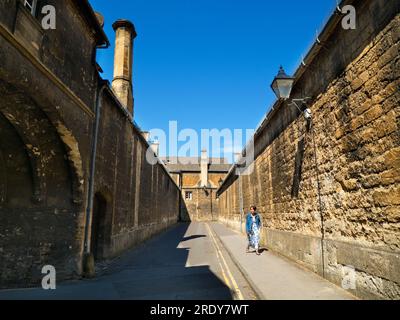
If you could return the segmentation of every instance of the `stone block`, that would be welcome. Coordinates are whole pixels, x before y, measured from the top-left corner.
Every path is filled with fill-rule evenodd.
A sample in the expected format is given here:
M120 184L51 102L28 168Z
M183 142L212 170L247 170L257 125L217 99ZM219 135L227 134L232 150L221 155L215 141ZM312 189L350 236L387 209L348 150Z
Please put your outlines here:
M350 265L356 268L357 271L361 271L373 276L390 280L399 284L400 284L400 273L397 271L400 270L400 252L392 252L376 249L372 246L370 248L354 244L342 242L336 242L337 250L337 264Z
M393 148L387 152L383 155L383 160L387 168L399 168L400 166L400 147L395 147L397 148Z
M396 43L382 55L379 57L378 62L378 67L381 68L385 66L391 61L399 56L400 52L398 43Z
M360 115L364 113L366 111L370 109L372 105L371 100L372 99L369 99L363 103L357 108L355 109L355 113L356 115Z
M400 182L400 168L396 168L383 172L380 176L380 180L382 185L390 185L395 183Z
M376 191L373 195L373 197L375 204L380 206L399 205L400 203L400 187L398 187L390 190L380 191Z
M385 207L382 211L382 213L389 223L390 222L399 223L400 221L400 206L391 206L389 207Z
M365 125L376 119L380 116L381 116L383 111L381 105L375 105L367 111L365 112L364 117L364 123Z

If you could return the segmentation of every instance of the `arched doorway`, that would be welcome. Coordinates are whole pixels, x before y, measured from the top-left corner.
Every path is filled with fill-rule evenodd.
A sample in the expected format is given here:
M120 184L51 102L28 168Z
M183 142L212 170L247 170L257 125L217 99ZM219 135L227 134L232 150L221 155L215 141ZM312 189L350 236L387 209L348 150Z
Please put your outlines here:
M109 218L107 213L109 208L109 204L106 198L99 192L95 194L93 202L93 211L91 229L91 251L93 254L95 261L99 261L103 259L107 256L106 251L109 242L110 236L110 223L108 223Z

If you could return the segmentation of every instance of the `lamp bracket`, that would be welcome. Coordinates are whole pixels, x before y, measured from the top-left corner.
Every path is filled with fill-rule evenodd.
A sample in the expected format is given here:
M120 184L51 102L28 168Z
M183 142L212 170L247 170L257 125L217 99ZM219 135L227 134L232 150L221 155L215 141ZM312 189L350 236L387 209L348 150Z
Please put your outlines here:
M306 103L307 100L312 99L309 97L304 97L306 98L302 98L292 99L290 104L288 105L295 105L300 112L303 112L300 108L301 105ZM299 105L298 103L300 103L300 107Z
M287 105L292 105L296 106L297 109L304 115L306 119L310 119L311 117L311 112L309 109L303 110L302 111L300 107L302 104L306 104L306 101L312 98L308 97L304 97L306 98L301 98L293 99L290 101L292 102Z

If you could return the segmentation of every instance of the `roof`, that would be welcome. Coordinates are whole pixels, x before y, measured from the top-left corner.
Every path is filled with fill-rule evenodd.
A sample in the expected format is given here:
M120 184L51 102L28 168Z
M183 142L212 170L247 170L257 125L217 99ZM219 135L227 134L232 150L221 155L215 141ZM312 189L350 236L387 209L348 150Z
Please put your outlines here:
M166 163L177 164L200 164L201 162L201 158L200 156L196 157L182 157L170 156L168 157L160 157L160 159ZM228 160L226 158L222 158L212 157L213 158L208 158L210 164L228 164Z
M165 165L167 169L171 172L201 172L201 157L160 157L160 159ZM222 172L224 173L229 171L231 164L224 158L209 158L209 165L208 172Z
M171 164L165 163L166 168L171 172L173 173L182 172L200 172L201 170L200 164ZM231 167L231 164L210 164L208 170L208 172L216 172L227 173Z

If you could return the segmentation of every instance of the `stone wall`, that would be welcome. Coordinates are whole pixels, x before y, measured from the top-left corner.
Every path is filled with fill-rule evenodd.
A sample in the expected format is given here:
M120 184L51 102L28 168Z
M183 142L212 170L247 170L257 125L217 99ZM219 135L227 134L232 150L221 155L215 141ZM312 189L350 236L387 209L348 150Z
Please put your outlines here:
M346 266L353 266L356 271L356 289L348 289L360 298L400 299L400 137L399 133L400 105L400 56L399 52L400 26L399 1L372 0L367 1L351 1L357 12L357 30L345 30L338 24L330 32L322 48L306 68L302 67L292 92L292 97L312 97L309 106L313 115L313 126L309 129L305 120L294 107L278 101L269 118L256 134L254 171L250 175L241 177L243 186L243 201L246 212L251 204L257 205L263 221L262 243L270 249L296 261L340 286L346 272ZM239 180L237 176L231 175L218 192L220 199L220 220L233 228L240 229Z
M227 173L211 172L208 173L208 180L211 186L207 188L198 187L201 182L201 177L200 172L190 173L183 172L178 175L181 175L182 191L182 197L183 201L181 204L181 219L184 221L212 221L217 220L219 209L219 201L216 197L216 192L219 181L224 179ZM193 196L192 200L185 199L185 192L191 192ZM178 174L171 173L175 180L179 180L177 178Z
M76 84L82 80L75 72L66 72L67 63L59 62L58 71L60 78L51 71L52 66L46 63L46 50L64 51L64 43L47 43L43 41L36 43L37 47L33 48L25 44L31 35L27 32L23 33L24 26L39 30L41 24L30 16L22 13L24 9L16 0L1 1L0 20L0 114L1 119L0 158L0 183L1 187L0 214L0 287L40 285L41 269L46 263L56 266L58 280L79 276L82 270L81 261L88 171L90 154L90 136L93 117L95 80L84 96L78 97L71 84L74 80ZM68 34L61 27L48 36L58 36L66 42L74 42L73 34L81 34L82 50L69 52L80 62L74 65L83 70L96 70L91 58L85 59L86 55L85 51L89 46L93 50L96 43L88 34L86 25L70 23L70 27L75 30ZM59 19L70 16L77 18L77 12L65 2L59 5ZM12 23L22 18L19 26ZM87 106L82 100L91 101Z
M182 209L181 215L185 221L213 221L217 220L219 211L219 200L216 199L216 188L207 188L205 189L197 187L187 188L182 188L182 195L183 199L185 199L185 192L192 192L193 198L190 200L185 200Z
M0 288L40 286L42 277L42 267L49 264L55 266L57 273L57 281L81 276L90 174L90 163L96 105L96 94L102 82L97 71L95 56L98 37L78 3L84 3L76 0L61 1L49 0L56 8L59 29L43 31L43 38L32 38L40 28L40 23L26 13L17 0L0 0L0 281ZM161 164L151 165L144 159L148 145L131 119L110 90L105 90L101 98L103 106L100 121L94 190L93 224L88 227L92 244L91 249L96 251L98 260L115 256L177 222L179 213L180 191L165 169ZM19 27L14 26L18 13L22 12ZM32 34L25 31L32 27Z
M182 187L195 187L202 183L201 182L200 172L196 173L181 173L182 179ZM215 187L219 186L219 181L224 179L226 175L226 173L219 173L209 172L208 175L208 180L211 186ZM177 174L172 173L172 177L173 175L175 182L177 179Z
M101 117L96 165L95 184L95 193L100 195L107 200L109 211L111 227L109 239L105 239L107 243L104 249L104 257L114 256L173 224L178 222L180 190L164 166L160 163L153 165L149 164L146 159L146 152L149 146L140 133L132 124L130 118L126 116L124 110L117 106L115 99L112 95L105 93Z

